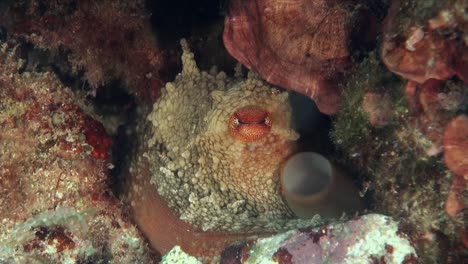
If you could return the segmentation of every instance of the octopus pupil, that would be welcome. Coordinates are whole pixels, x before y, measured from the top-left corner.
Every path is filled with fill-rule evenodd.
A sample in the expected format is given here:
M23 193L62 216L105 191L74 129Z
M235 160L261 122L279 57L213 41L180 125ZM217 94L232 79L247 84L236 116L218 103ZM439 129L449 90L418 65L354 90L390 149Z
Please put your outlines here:
M239 125L243 125L256 124L265 124L267 123L267 119L266 118L260 121L256 122L245 122L238 118L236 120Z

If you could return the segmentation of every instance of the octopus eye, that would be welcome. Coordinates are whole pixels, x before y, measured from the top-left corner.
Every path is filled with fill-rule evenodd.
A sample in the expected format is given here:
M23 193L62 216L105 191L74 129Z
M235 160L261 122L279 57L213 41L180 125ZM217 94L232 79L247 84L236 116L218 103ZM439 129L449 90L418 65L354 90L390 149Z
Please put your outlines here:
M266 110L256 106L247 106L240 108L235 112L231 116L229 120L229 128L231 135L235 138L245 142L251 142L259 140L263 138L270 132L272 124L270 113L266 111Z

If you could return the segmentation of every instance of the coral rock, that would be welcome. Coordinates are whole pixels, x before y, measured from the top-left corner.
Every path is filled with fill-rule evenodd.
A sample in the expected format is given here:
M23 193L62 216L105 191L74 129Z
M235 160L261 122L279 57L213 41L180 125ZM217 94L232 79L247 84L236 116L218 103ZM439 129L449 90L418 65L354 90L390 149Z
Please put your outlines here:
M313 228L289 231L285 233L262 239L236 244L227 248L222 254L222 263L294 263L298 264L307 263L414 263L405 261L417 260L415 250L403 233L398 231L398 223L387 216L375 214L370 214L345 223L332 224L319 228Z
M408 79L421 83L431 78L443 80L455 75L464 81L468 82L468 47L466 41L466 15L463 15L463 1L459 1L451 6L448 1L433 5L427 5L425 1L393 1L384 23L384 41L382 47L382 57L384 62L390 70ZM427 14L439 14L433 18ZM447 2L447 6L436 6ZM427 20L421 22L421 16Z
M149 21L149 16L145 10L144 1L77 1L71 0L44 2L34 0L34 1L12 3L2 10L0 17L0 23L8 29L15 36L23 37L40 48L53 51L64 50L69 52L68 59L73 72L77 74L83 72L84 78L94 89L113 80L118 79L122 80L128 87L140 99L156 96L163 83L159 77L159 71L163 62L163 57L155 39ZM63 67L62 71L68 71L67 67Z
M288 1L268 0L246 1L235 0L230 2L229 10L225 20L225 27L223 39L228 52L248 68L258 73L267 81L276 85L295 90L311 97L316 103L320 111L327 114L333 114L338 110L340 103L340 91L336 84L338 77L349 65L350 49L348 43L354 29L359 27L361 12L353 9L349 1L306 1L300 0Z
M444 133L443 144L444 142L444 159L447 166L451 171L455 173L452 185L446 201L445 207L447 214L454 218L462 211L468 207L467 201L463 197L463 193L466 189L468 181L468 116L462 115L453 120L448 124Z
M461 176L468 177L468 115L461 115L456 118L449 123L446 128L443 139L444 147L444 157L447 167L451 170L456 174Z
M434 117L441 108L441 105L439 101L439 94L442 94L442 89L444 86L444 82L434 79L429 79L420 86L419 97L419 102L421 107L423 111L429 118L433 119Z
M455 82L451 81L443 81L435 79L430 79L421 84L414 81L408 81L405 87L405 95L411 114L411 126L416 128L433 142L433 146L426 152L431 156L442 152L442 140L445 128L451 119L456 116L457 111L462 110L467 101L467 95L465 85L460 81Z
M344 103L343 110L338 113L335 122L335 129L332 133L336 144L349 158L360 171L365 171L369 176L369 182L364 182L364 190L375 199L374 209L403 221L401 226L412 239L422 263L463 263L466 256L466 250L461 246L459 224L464 227L463 213L458 213L455 220L446 213L447 207L443 206L451 187L454 177L443 164L442 155L436 155L443 151L443 135L448 122L466 110L466 85L455 78L445 81L431 79L422 84L412 81L405 82L380 65L371 60L363 62L344 90L347 99ZM362 114L362 98L368 92L389 94L394 106L395 122L382 129L373 129L367 121L369 116ZM455 208L455 213L460 210L463 199L461 188L457 187L448 205ZM468 133L458 130L459 137Z
M0 44L0 119L0 214L2 221L0 228L0 263L155 263L140 233L125 216L118 200L112 196L106 183L108 167L107 153L111 140L107 135L99 122L89 117L78 105L84 105L83 100L62 84L53 72L34 72L24 71L25 61L17 58L20 48L14 43Z

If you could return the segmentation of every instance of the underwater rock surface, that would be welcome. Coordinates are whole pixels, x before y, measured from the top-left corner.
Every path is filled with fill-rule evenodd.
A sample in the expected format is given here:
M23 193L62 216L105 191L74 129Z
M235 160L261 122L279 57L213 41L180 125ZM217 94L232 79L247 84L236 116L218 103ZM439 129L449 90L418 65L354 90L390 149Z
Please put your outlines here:
M0 215L1 219L0 232L0 263L81 263L85 262L148 263L155 263L154 256L148 249L140 233L124 214L120 202L114 197L106 184L108 167L107 154L112 142L100 123L87 114L86 105L82 99L62 84L53 72L31 72L23 71L26 66L26 61L18 58L21 48L15 42L0 43Z
M120 78L139 100L155 99L163 83L158 72L164 63L164 58L156 38L152 32L144 1L139 0L133 1L118 0L94 1L65 1L16 1L0 11L0 24L10 30L11 34L18 38L23 38L37 47L55 52L66 52L65 59L71 64L61 63L57 65L64 72L69 72L75 74L83 74L83 78L93 88L95 93L98 88Z
M398 222L384 215L368 214L347 222L327 225L322 227L294 230L269 237L255 240L240 242L225 249L221 259L221 263L243 263L250 264L273 263L286 264L293 263L297 264L316 263L385 263L389 264L408 263L418 263L416 252L407 236L398 229Z
M385 23L383 31L384 40L382 46L382 57L383 61L389 69L407 79L422 83L432 78L442 80L447 79L455 75L466 83L468 79L468 48L467 44L468 22L466 11L467 2L463 0L435 1L431 4L427 4L427 1L405 1L395 0L392 4L385 19Z

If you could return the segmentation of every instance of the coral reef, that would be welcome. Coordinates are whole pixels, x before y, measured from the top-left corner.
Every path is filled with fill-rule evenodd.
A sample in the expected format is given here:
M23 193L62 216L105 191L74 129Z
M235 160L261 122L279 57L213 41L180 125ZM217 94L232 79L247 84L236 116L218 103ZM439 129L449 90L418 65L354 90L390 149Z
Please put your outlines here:
M443 133L449 121L462 111L466 111L466 101L461 98L466 98L467 89L465 84L458 80L444 82L430 80L421 85L410 82L406 83L393 75L382 65L374 54L360 64L359 69L344 88L346 100L342 111L337 114L332 135L335 143L347 156L347 161L360 169L367 177L366 191L374 199L373 206L374 210L401 220L416 246L419 255L426 262L454 262L461 257L459 249L459 237L464 234L458 231L462 222L453 222L445 212L444 202L449 192L453 175L446 167L441 157ZM372 115L377 114L376 110L369 114L366 98L370 94L384 94L391 106L379 109L381 115L394 117L383 125L375 126Z
M22 37L40 48L56 52L65 51L74 74L82 73L85 80L95 89L115 79L121 80L140 99L150 98L155 99L163 83L160 79L159 72L163 59L149 22L149 15L145 10L144 1L75 1L71 0L55 1L17 1L5 8L0 16L0 21L10 32L14 37ZM65 72L69 69L62 67Z
M462 0L438 1L433 1L429 4L425 0L411 1L393 1L384 23L384 40L382 46L382 60L390 70L408 79L422 83L432 78L444 80L454 75L466 82L468 81L468 53L467 36L468 20L466 16L466 1Z
M451 120L467 110L467 88L462 77L449 80L437 80L433 78L445 79L454 74L435 76L432 66L437 65L437 60L432 60L436 64L422 63L417 59L405 61L405 66L418 68L422 71L408 71L416 75L404 74L390 62L391 55L387 52L389 39L384 38L382 49L383 60L389 69L411 80L406 81L396 78L379 62L379 58L374 53L361 63L354 75L344 88L346 100L342 112L338 113L333 134L334 142L348 155L351 162L359 166L370 178L368 187L375 200L376 210L405 221L420 254L426 262L450 262L461 258L457 237L464 237L463 232L459 232L462 221L452 221L444 211L444 201L446 197L461 197L459 186L455 195L450 195L450 185L453 180L455 185L460 186L459 178L446 169L439 154L444 150L443 137L447 125ZM394 23L407 27L412 25L404 22L405 16L392 19L392 9L387 20L397 19ZM462 129L454 133L458 144L463 144ZM408 57L414 55L421 59L430 59L429 55L419 55L407 50ZM386 37L394 35L387 25ZM399 27L400 32L406 32L405 28ZM421 48L425 52L431 49Z
M222 253L223 263L299 263L306 261L346 263L463 263L467 257L468 233L466 228L468 143L468 20L466 0L429 1L421 0L334 0L176 1L0 0L0 251L1 263L153 263L161 260L166 263L181 261L197 263L219 261ZM325 218L330 202L365 201L367 215L349 215L353 206L332 204L333 217L348 212L341 219ZM328 194L337 167L352 176L341 182L345 189ZM322 114L313 122L306 117L319 114L303 107L293 91L304 94L308 104L313 99ZM304 216L287 196L287 192L308 196ZM186 38L194 49L200 69L185 42L181 72L179 68L179 38ZM242 66L234 68L235 58L252 72L243 77ZM311 151L325 153L325 158L310 160Z
M323 227L295 230L262 239L240 242L225 249L222 256L221 263L244 263L248 264L273 263L285 264L290 263L302 264L309 263L389 263L418 263L416 253L409 240L398 228L398 222L386 216L375 214L368 214L348 222L331 224Z
M462 191L466 189L467 179L467 173L464 167L468 158L468 153L459 150L461 146L466 145L466 125L463 125L468 103L467 94L468 70L468 57L466 1L459 1L455 0L433 3L429 5L424 1L394 1L385 20L382 49L382 59L389 70L409 80L406 85L405 92L414 126L431 141L432 145L427 151L427 155L432 156L444 151L444 160L447 167L454 173L451 187L446 199L445 210L461 227L460 237L466 241L466 233L459 218L459 214L467 205ZM445 81L454 76L453 80Z
M445 130L443 139L444 149L444 159L447 166L455 175L445 204L445 209L448 215L456 220L460 221L461 238L466 247L468 247L468 232L463 222L465 219L463 213L468 207L468 201L466 192L468 181L468 156L467 152L468 142L468 117L465 115L460 115L451 121L447 126Z
M376 25L369 11L353 1L308 1L298 0L285 2L274 0L243 1L230 1L225 23L225 28L223 37L226 48L230 54L251 70L256 72L268 82L286 88L292 89L311 97L315 102L322 113L333 114L338 110L341 99L339 87L337 83L345 72L351 65L352 41L357 41L363 47L368 39L363 32L372 35L371 27Z
M111 194L106 184L108 163L107 156L111 142L100 124L84 112L80 106L85 104L58 80L54 73L48 72L25 72L26 61L18 58L21 48L12 41L0 45L0 213L2 220L0 231L0 263L34 263L38 262L63 263L74 263L106 261L120 263L142 262L151 263L153 257L150 253L138 231L124 214L118 201Z

